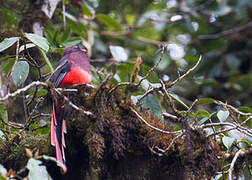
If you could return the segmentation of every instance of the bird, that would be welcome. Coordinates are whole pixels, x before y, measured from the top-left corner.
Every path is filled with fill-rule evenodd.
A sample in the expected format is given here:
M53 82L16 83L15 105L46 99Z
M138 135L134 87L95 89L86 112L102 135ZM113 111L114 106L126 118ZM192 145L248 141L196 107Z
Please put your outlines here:
M79 84L84 84L91 83L92 76L90 63L87 54L87 50L85 47L83 48L78 45L68 47L64 50L64 54L57 64L54 72L50 79L49 79L51 83L53 83L55 88L62 87L68 87ZM63 174L67 172L66 159L64 150L66 146L65 141L64 135L66 132L66 120L70 117L71 113L71 108L64 106L65 102L62 98L53 95L53 104L51 120L51 146L55 146L56 154L57 165L62 168Z

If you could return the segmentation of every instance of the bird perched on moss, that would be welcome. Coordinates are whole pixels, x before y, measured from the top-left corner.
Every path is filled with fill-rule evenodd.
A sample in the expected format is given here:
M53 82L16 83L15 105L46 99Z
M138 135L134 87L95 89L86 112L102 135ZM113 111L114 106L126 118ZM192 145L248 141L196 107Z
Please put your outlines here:
M56 67L56 70L50 79L50 83L54 83L55 87L65 87L78 84L83 84L91 82L91 70L89 60L87 56L87 49L79 46L73 46L66 48L64 52L64 56L60 59ZM57 164L62 168L64 174L67 172L65 152L64 154L64 148L66 147L65 142L64 133L66 133L66 119L70 116L71 112L71 108L67 108L63 105L65 104L64 99L57 97L53 97L53 107L51 121L51 145L55 146L56 152L56 158L58 162Z

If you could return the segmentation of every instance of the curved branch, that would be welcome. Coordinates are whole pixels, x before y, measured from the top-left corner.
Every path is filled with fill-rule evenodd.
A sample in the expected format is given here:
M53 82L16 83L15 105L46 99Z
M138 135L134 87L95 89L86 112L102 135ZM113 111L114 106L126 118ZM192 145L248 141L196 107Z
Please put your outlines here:
M0 97L0 101L4 101L11 97L13 97L19 94L28 90L34 86L43 86L47 87L47 84L43 82L37 81L36 81L32 82L32 83L28 85L23 88L19 89L16 91L12 93L8 93L6 96L2 97Z

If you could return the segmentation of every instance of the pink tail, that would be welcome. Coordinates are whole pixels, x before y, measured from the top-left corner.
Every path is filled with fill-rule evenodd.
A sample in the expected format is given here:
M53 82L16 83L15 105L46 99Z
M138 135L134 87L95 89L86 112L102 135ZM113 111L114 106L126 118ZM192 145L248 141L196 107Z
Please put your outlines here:
M63 171L63 173L65 173L67 172L67 168L65 162L66 162L64 150L65 146L65 142L64 133L66 133L66 121L63 119L58 119L57 121L57 118L55 110L55 106L53 103L53 108L51 120L51 145L55 146L56 152L57 165L61 167Z

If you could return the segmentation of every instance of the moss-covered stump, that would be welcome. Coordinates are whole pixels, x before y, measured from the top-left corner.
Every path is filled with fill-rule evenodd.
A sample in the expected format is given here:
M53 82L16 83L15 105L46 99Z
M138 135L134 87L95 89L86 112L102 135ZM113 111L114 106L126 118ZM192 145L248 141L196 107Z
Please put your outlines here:
M173 127L164 124L164 122L140 107L136 107L126 95L120 89L110 92L112 85L105 85L95 89L84 86L78 86L78 93L71 93L70 100L80 108L92 112L92 116L88 116L81 112L73 111L71 120L67 120L66 149L66 155L68 171L65 175L60 174L59 168L52 162L45 162L49 172L54 179L140 179L195 179L210 178L215 174L219 167L219 161L217 157L220 153L218 145L207 138L204 132L200 129L194 129L189 127L184 127L184 135L176 140L166 153L157 152L158 148L165 149L170 145L176 134L167 134L159 132L143 123L132 110L133 109L139 113L150 124L160 129L167 131L172 131ZM32 149L37 148L43 148L40 152L54 156L49 142L49 137L43 138L43 142L41 142L39 137L30 136L34 138L31 143L25 140L22 146ZM4 156L16 156L8 159L13 162L17 159L21 159L26 160L24 149L18 154L13 154L13 151L6 151L4 155L0 154L0 159ZM8 166L16 166L15 163ZM43 147L38 145L43 143Z

